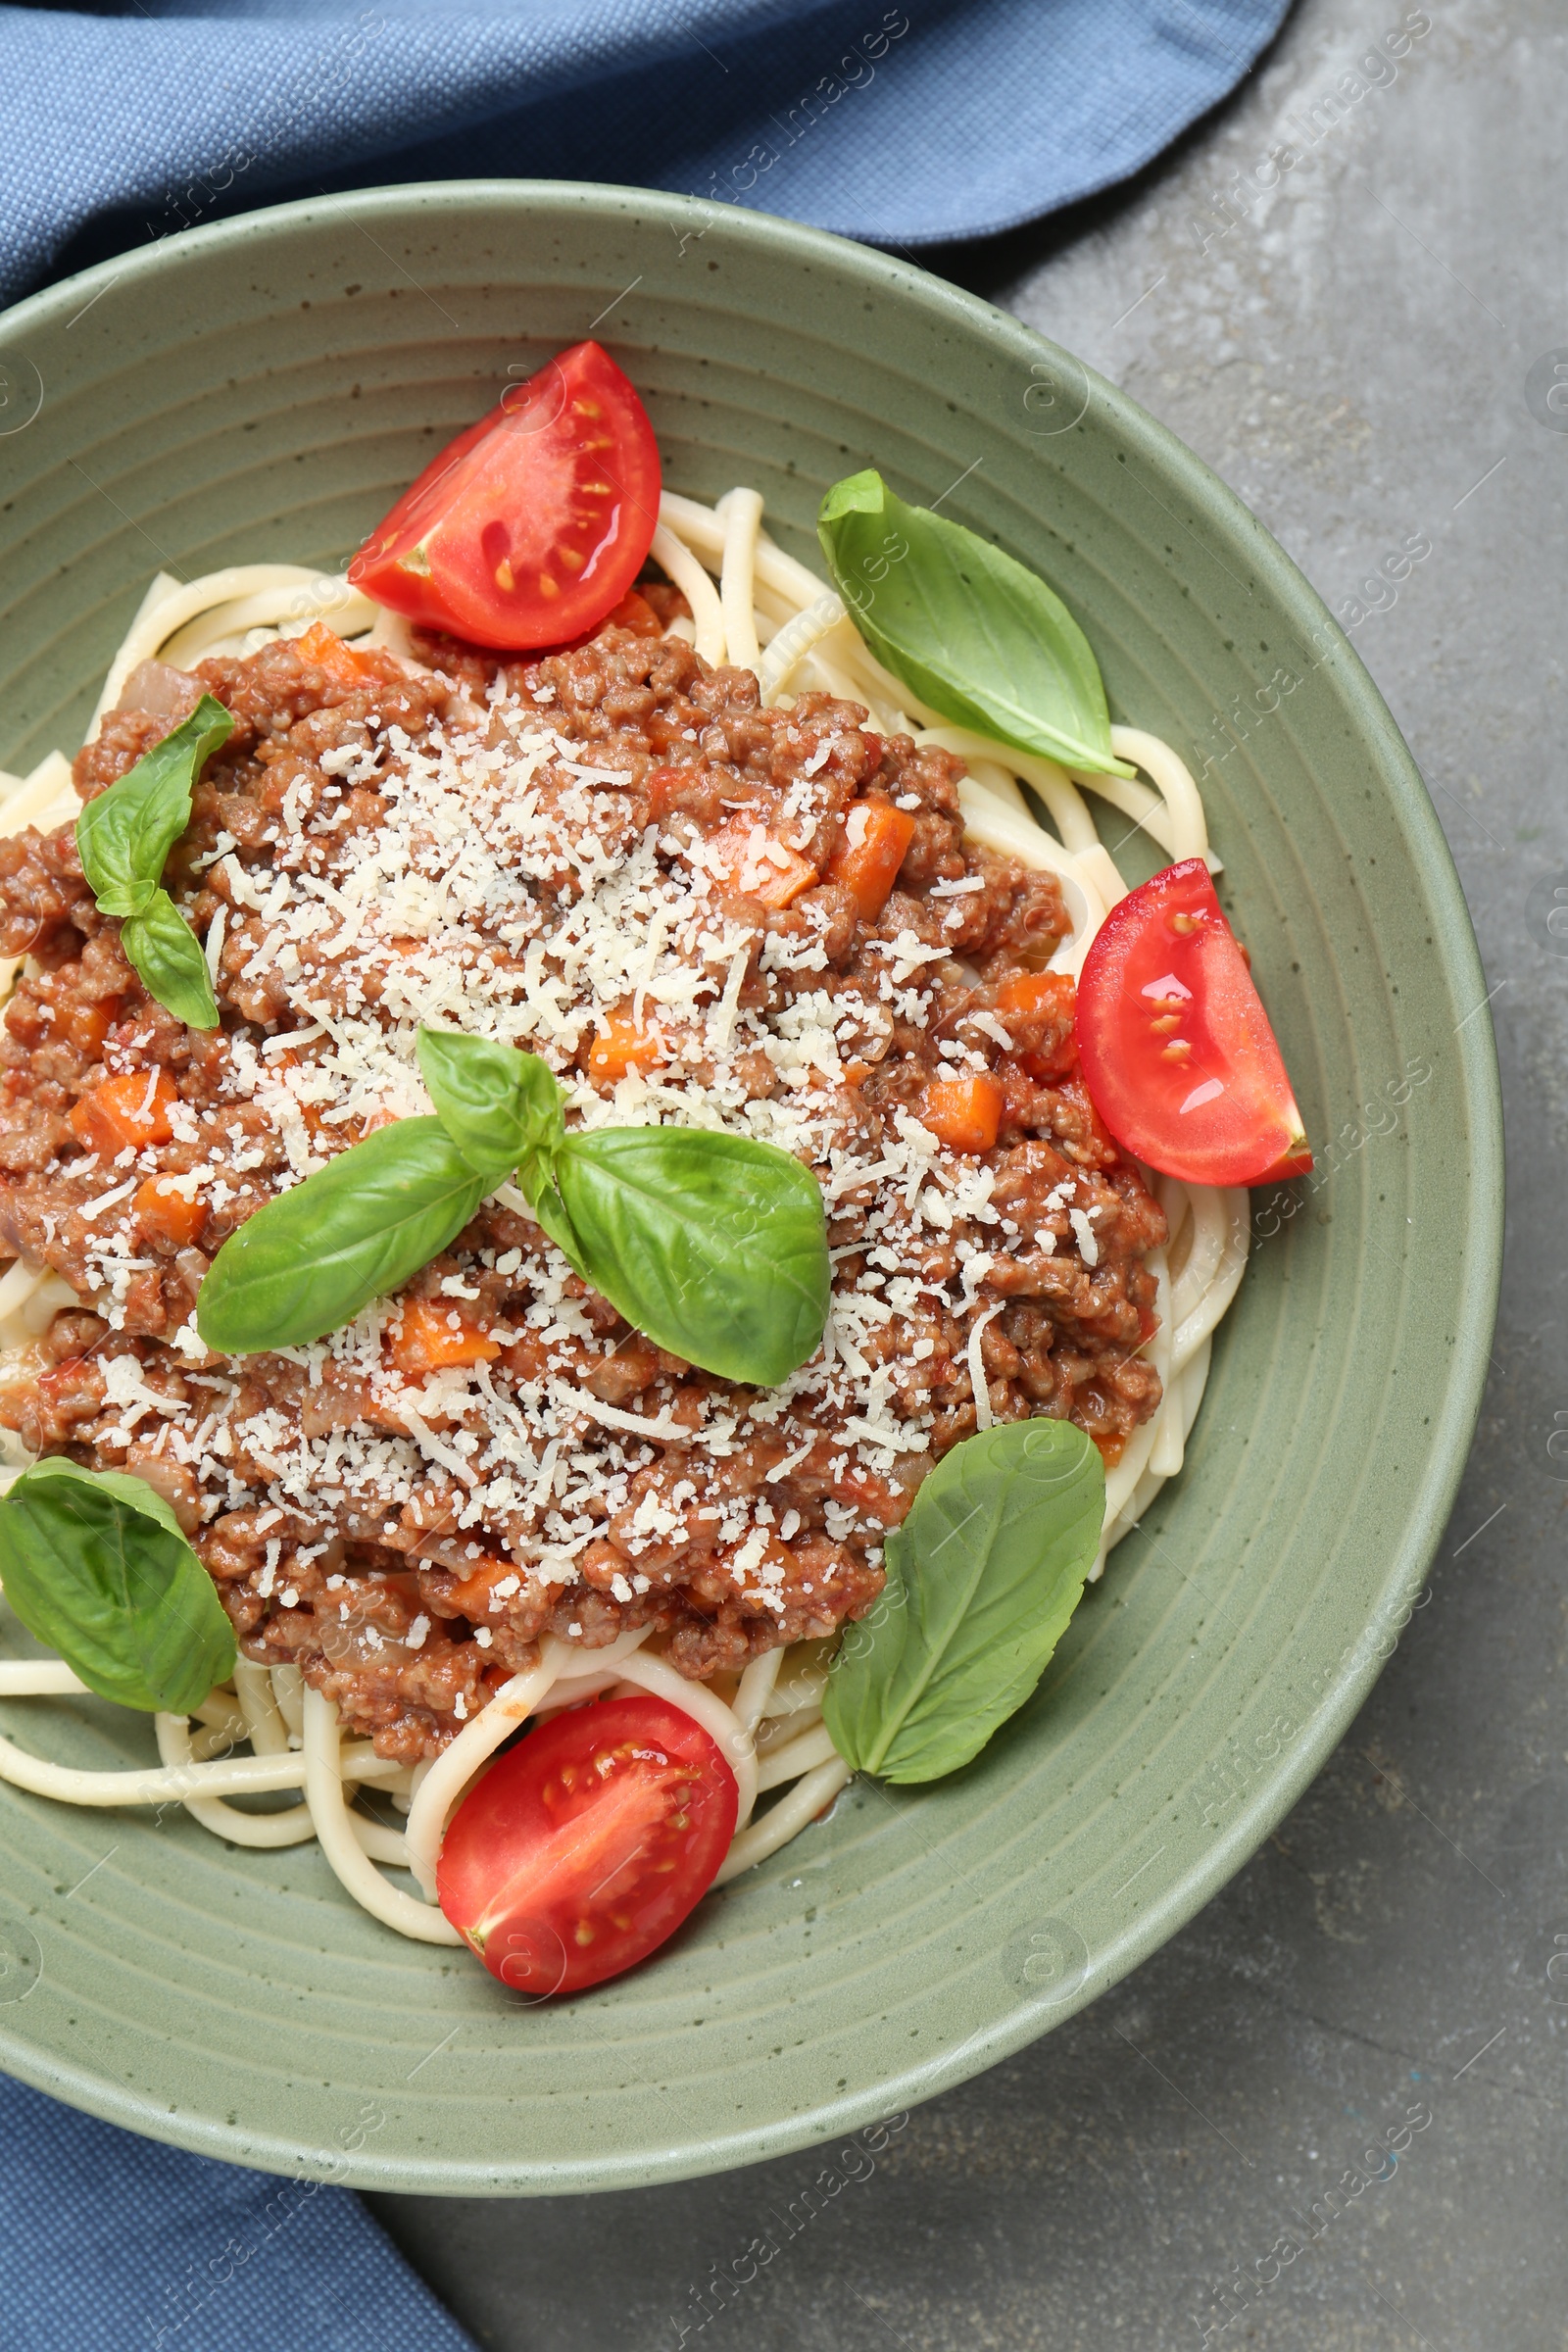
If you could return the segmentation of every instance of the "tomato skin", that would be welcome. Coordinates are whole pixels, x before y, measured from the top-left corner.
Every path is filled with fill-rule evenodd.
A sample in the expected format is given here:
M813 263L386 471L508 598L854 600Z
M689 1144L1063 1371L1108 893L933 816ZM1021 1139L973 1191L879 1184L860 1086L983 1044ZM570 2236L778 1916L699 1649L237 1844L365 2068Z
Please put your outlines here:
M636 1965L675 1932L708 1889L731 1841L738 1811L737 1782L721 1751L701 1725L667 1700L639 1694L569 1709L529 1732L466 1795L446 1833L436 1872L440 1906L492 1975L512 1989L537 1998L579 1991Z
M1190 1182L1232 1186L1259 1184L1307 1170L1313 1163L1280 1052L1244 956L1218 903L1203 859L1192 858L1166 868L1114 906L1089 950L1079 983L1076 1019L1081 1068L1095 1107L1115 1140L1152 1168Z
M518 652L564 645L596 627L621 604L643 566L658 519L662 473L653 430L634 387L597 342L583 342L562 353L524 384L510 385L499 406L453 441L405 492L349 566L348 579L381 604L416 621L490 648Z

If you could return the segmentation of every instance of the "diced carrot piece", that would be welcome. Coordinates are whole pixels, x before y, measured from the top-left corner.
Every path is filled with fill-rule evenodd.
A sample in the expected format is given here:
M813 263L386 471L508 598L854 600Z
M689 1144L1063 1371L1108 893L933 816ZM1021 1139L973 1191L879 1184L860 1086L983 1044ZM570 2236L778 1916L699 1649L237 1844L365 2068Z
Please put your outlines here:
M438 1369L494 1360L502 1349L481 1327L460 1316L454 1304L443 1298L416 1298L404 1301L400 1322L391 1332L389 1346L393 1362L405 1373L418 1376Z
M317 620L294 643L302 659L324 671L339 683L353 685L361 684L373 673L369 664L322 622Z
M168 1113L177 1097L176 1087L162 1069L154 1076L143 1070L111 1075L75 1103L68 1119L73 1133L82 1146L110 1159L125 1149L165 1144L172 1140L172 1130Z
M803 857L770 836L760 824L743 817L725 826L702 845L705 868L721 884L769 907L782 908L818 880L816 869Z
M660 763L649 770L644 783L651 816L657 821L668 814L681 788L691 785L697 772L693 768Z
M923 1124L951 1149L967 1153L983 1153L996 1144L1004 1102L1003 1090L990 1075L976 1074L957 1079L933 1081L925 1088L918 1114Z
M1078 1056L1074 1020L1077 985L1070 974L1045 971L1018 973L1001 985L996 999L999 1014L1051 1023L1059 1034L1018 1054L1019 1066L1030 1076L1041 1081L1055 1081L1075 1068Z
M850 888L864 919L873 920L889 897L916 828L913 815L880 800L855 801L846 813L844 842L829 863L826 878Z
M663 635L663 626L653 607L645 597L633 587L597 627L615 625L644 638L658 638Z
M109 1030L119 1016L122 1008L120 998L112 998L77 1005L70 1011L65 1022L66 1033L72 1045L85 1054L97 1054L101 1050Z
M595 1084L614 1084L634 1070L647 1070L657 1066L667 1056L659 1029L638 1025L626 1016L611 1015L608 1027L591 1043L586 1071Z
M324 1115L321 1105L296 1098L296 1103L308 1132L314 1142L318 1141L323 1133L330 1136L335 1132L325 1126ZM271 1069L278 1073L303 1067L300 1055L290 1048L271 1058Z
M1071 974L1044 970L1018 973L1002 984L998 991L997 1002L999 1012L1014 1011L1032 1015L1056 1018L1071 1014L1075 1005L1076 986Z
M346 1128L341 1124L329 1124L325 1116L326 1106L296 1095L295 1102L312 1142L318 1142L324 1137L330 1142L347 1142L358 1141L380 1126L392 1123L396 1114L383 1109L368 1114L364 1119L353 1122ZM311 1066L309 1062L290 1050L272 1058L272 1069L279 1071Z
M494 1611L490 1606L496 1585L518 1577L514 1563L505 1558L484 1557L474 1562L469 1570L447 1590L441 1605L444 1610L454 1610L474 1623L483 1624L500 1614L505 1605L505 1595Z
M1076 1069L1078 1057L1075 1039L1070 1032L1057 1053L1030 1052L1018 1055L1019 1065L1027 1076L1043 1084L1056 1084Z
M207 1218L207 1203L196 1196L188 1197L166 1177L152 1177L142 1183L133 1197L132 1207L135 1223L146 1236L166 1241L181 1249L196 1244Z

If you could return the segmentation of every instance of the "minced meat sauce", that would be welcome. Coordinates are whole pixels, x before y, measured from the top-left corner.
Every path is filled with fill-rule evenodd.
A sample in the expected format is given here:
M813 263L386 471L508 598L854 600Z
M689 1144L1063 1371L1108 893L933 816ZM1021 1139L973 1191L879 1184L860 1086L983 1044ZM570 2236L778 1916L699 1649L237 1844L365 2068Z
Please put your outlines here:
M29 953L0 1041L0 1248L63 1275L81 1300L0 1367L0 1418L31 1448L144 1476L174 1505L253 1660L294 1662L385 1755L434 1753L551 1632L590 1647L651 1622L682 1673L703 1678L867 1612L882 1585L881 1547L928 1468L977 1427L976 1372L994 1417L1070 1416L1112 1459L1160 1396L1145 1356L1156 1286L1141 1255L1166 1237L1161 1212L1097 1120L1072 1060L1070 989L1023 1011L998 1009L1007 979L1042 968L1068 926L1054 880L964 844L953 756L869 732L861 708L815 694L764 710L751 671L710 667L637 597L590 644L513 662L418 638L419 662L289 641L184 672L145 663L74 767L84 799L106 788L209 691L234 715L166 877L215 964L220 1029L191 1031L147 996L81 877L71 827L0 841L0 953ZM494 1199L404 1293L315 1347L228 1360L204 1349L191 1311L210 1257L250 1212L386 1118L428 1111L412 1051L417 1022L477 1030L545 1055L585 1123L719 1123L796 1152L824 1185L835 1300L824 1349L774 1392L735 1389L652 1347L565 1266L514 1195ZM871 920L831 869L868 801L910 814L914 831L891 894ZM994 1077L1004 1100L994 1148L954 1151L920 1120L930 1087Z

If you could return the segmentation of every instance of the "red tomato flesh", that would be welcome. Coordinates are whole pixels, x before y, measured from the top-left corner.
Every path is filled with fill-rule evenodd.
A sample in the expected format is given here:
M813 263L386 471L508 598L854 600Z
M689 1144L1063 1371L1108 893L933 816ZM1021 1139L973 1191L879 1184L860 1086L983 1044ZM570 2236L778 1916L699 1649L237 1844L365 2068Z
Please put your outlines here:
M1312 1158L1277 1043L1240 947L1218 903L1203 859L1192 858L1166 868L1114 906L1088 952L1079 984L1076 1016L1080 1061L1093 1102L1116 1142L1153 1169L1191 1182L1235 1186L1276 1181L1311 1168Z
M634 387L602 348L589 340L563 352L526 383L510 385L499 406L447 447L403 495L349 566L349 580L380 603L412 619L489 647L519 652L561 645L601 623L628 593L648 554L659 514L662 469L653 431Z
M530 1732L467 1792L446 1833L436 1872L440 1906L492 1975L513 1989L540 1998L583 1989L634 1966L675 1932L710 1886L730 1843L738 1812L737 1782L719 1747L700 1725L668 1701L643 1695L594 1702L563 1713Z

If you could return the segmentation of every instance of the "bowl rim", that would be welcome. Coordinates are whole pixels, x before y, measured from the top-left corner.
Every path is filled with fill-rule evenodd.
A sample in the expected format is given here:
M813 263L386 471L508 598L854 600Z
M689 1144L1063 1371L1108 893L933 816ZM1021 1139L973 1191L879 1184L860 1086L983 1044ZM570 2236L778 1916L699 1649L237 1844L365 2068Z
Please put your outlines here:
M1377 1630L1419 1591L1451 1510L1480 1413L1500 1288L1503 1228L1503 1128L1499 1073L1485 974L1453 857L1414 759L1359 655L1287 551L1209 466L1133 398L1016 317L906 261L778 216L729 206L720 223L730 249L858 272L867 289L924 311L932 322L986 341L1024 363L1066 360L1087 377L1093 398L1158 475L1177 486L1222 544L1240 553L1303 638L1328 636L1335 687L1391 801L1423 887L1446 919L1436 928L1435 962L1447 990L1476 1000L1458 1033L1457 1086L1466 1113L1472 1225L1452 1360L1426 1438L1425 1461L1367 1630ZM1378 1679L1384 1660L1361 1642L1329 1681L1300 1736L1261 1768L1227 1828L1104 1949L1069 1998L1016 2000L959 2045L925 2057L869 2088L672 2147L572 2159L433 2160L416 2155L331 2159L276 2133L234 2130L204 2116L175 2113L107 2075L45 2051L0 2025L0 2063L6 2072L101 2119L204 2155L372 2190L460 2195L556 2194L650 2184L732 2169L808 2147L942 2093L1006 2058L1066 2020L1154 1953L1232 1879L1319 1773ZM405 225L411 217L505 211L523 217L565 210L613 221L631 215L712 230L717 208L697 198L592 181L480 178L395 183L257 208L93 266L0 312L0 348L25 360L28 332L81 314L117 280L147 286L217 252L251 250L299 225L360 215Z

